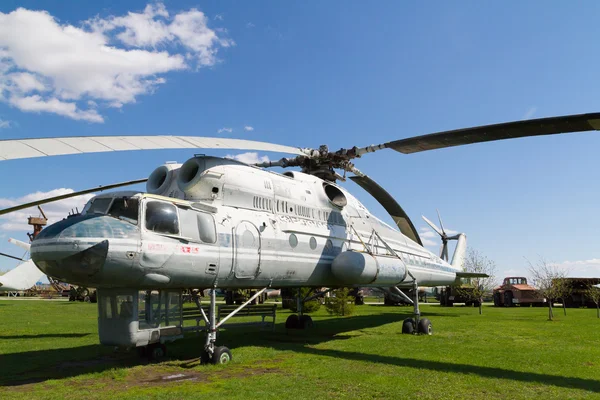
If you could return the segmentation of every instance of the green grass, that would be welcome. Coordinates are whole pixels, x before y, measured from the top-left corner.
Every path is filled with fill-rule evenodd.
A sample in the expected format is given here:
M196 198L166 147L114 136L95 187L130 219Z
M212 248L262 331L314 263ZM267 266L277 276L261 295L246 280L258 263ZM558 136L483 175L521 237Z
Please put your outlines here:
M566 317L557 309L555 321L547 321L547 308L522 308L500 309L485 305L483 315L478 315L476 308L467 307L444 308L437 305L424 305L421 312L432 321L435 331L433 337L401 335L402 320L410 314L409 307L359 306L352 317L331 317L322 309L314 316L316 327L309 331L285 331L282 324L289 313L281 310L275 332L266 332L254 327L229 329L221 332L218 343L232 348L234 361L226 366L200 366L197 361L204 339L193 334L169 346L169 357L165 362L153 364L140 361L134 353L117 353L98 344L95 305L80 303L0 300L2 327L0 334L0 399L60 399L74 396L87 399L150 398L162 399L219 397L233 399L339 398L472 399L506 398L521 399L563 399L600 398L600 322L593 309L569 309Z

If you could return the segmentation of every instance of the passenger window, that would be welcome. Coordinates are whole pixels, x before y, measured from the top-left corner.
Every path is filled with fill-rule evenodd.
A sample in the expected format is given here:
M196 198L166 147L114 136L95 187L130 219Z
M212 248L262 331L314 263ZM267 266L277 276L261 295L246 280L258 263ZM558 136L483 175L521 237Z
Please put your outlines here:
M155 201L151 201L147 203L146 208L145 223L148 230L159 233L176 235L179 234L179 227L176 207L172 204Z

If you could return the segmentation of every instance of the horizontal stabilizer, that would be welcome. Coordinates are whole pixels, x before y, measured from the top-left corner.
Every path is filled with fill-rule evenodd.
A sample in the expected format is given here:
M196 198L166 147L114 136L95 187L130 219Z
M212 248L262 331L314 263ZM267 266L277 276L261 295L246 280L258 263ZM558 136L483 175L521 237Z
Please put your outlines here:
M44 274L37 267L32 260L29 260L20 264L0 277L0 291L12 291L27 290L36 284Z
M456 277L459 278L485 278L490 276L484 273L477 273L460 271L458 272L456 272Z

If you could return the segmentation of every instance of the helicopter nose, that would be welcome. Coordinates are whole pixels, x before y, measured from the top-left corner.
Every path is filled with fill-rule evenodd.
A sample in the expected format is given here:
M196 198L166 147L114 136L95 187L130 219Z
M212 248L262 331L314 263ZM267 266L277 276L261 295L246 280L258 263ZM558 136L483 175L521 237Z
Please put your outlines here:
M96 214L72 216L56 223L43 230L32 243L30 251L32 259L41 271L54 278L66 282L91 286L102 283L110 277L114 280L132 279L131 271L132 257L126 257L131 251L135 252L140 236L137 226L110 216Z
M99 273L105 262L108 254L109 244L109 240L104 240L84 250L80 251L58 260L46 257L38 251L32 251L32 258L36 265L47 275L60 278L67 281L77 282L88 279Z

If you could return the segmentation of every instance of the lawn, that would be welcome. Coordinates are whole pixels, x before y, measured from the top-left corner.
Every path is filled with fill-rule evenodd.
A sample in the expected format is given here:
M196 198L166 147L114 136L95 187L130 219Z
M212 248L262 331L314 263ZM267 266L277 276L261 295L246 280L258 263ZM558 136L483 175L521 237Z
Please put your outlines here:
M232 328L221 332L218 343L232 348L234 361L226 366L199 365L197 361L204 340L194 334L169 346L169 358L163 362L150 364L139 359L135 353L115 352L98 344L95 305L65 302L0 300L0 313L3 324L0 333L0 398L44 399L81 398L89 399L144 398L168 399L221 397L231 399L341 398L470 399L508 398L519 399L571 399L600 397L600 322L594 309L569 309L566 317L557 309L555 321L547 321L547 308L495 308L486 305L481 316L476 308L464 307L444 308L437 305L423 305L421 312L433 322L434 336L401 335L402 320L410 314L409 307L390 307L371 305L356 307L354 315L349 317L331 317L323 309L314 315L315 327L309 331L285 331L283 324L289 312L280 311L275 331L262 331L258 328Z

